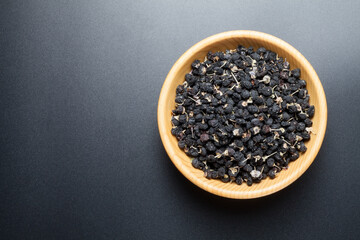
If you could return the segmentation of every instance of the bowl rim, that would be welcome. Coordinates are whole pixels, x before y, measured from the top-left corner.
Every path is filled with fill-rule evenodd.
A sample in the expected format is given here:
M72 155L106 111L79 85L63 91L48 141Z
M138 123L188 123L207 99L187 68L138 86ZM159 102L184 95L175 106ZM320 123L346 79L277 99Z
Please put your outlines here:
M293 183L306 171L315 159L321 147L325 135L327 124L327 105L325 93L323 87L317 74L312 66L306 58L296 49L287 42L269 34L257 31L247 30L235 30L220 33L210 36L198 42L188 49L174 64L168 74L163 84L158 101L157 118L159 131L162 142L167 153L173 163L180 172L189 180L196 185L204 190L216 195L228 198L239 199L250 199L262 197L272 194L281 190ZM219 187L208 184L204 181L194 177L190 170L182 163L183 159L179 157L175 154L175 150L168 141L170 133L166 129L164 122L166 118L165 113L162 109L163 104L167 101L166 96L167 91L171 90L170 85L177 71L182 65L183 62L192 57L193 53L215 42L233 37L241 38L242 37L249 37L256 41L257 40L265 40L270 42L274 42L277 46L294 55L305 65L314 83L318 97L321 101L322 107L320 112L321 114L320 118L322 122L316 134L319 135L317 140L311 148L312 151L307 162L297 169L297 172L277 184L268 186L266 191L263 189L259 189L253 192L236 192L229 190L224 191Z

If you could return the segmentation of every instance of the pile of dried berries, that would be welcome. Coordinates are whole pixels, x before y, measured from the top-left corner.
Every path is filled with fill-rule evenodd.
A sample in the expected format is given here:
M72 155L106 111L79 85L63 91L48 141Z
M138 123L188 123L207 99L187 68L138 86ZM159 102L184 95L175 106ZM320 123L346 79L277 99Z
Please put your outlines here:
M235 181L238 185L245 181L249 186L260 181L268 176L273 179L278 172L287 167L290 161L298 159L300 153L307 150L304 141L309 140L310 136L312 123L310 119L314 114L314 106L310 106L305 80L300 79L300 69L290 70L290 64L275 53L262 47L255 51L252 47L247 48L240 46L235 50L229 50L225 52L208 53L203 63L197 60L192 63L192 71L185 75L185 82L176 88L176 107L173 111L172 121L173 127L171 132L178 140L178 145L192 160L193 167L203 170L206 178L213 179L220 179L224 182Z

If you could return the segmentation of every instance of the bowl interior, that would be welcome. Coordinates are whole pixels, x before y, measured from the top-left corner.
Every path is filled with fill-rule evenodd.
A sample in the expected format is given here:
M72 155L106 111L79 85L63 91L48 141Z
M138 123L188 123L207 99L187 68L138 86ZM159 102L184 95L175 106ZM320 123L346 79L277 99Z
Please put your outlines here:
M316 73L308 61L295 49L285 42L277 38L267 34L250 31L233 31L215 35L204 40L195 45L186 52L175 64L169 73L163 86L160 96L158 108L158 121L160 134L166 150L171 159L177 168L192 182L205 190L218 195L231 198L252 198L264 196L277 191L287 186L297 179L310 166L319 150L325 133L327 118L327 109L324 91L319 79ZM307 88L310 95L310 104L315 105L315 114L312 119L313 123L313 129L316 134L311 134L311 140L305 143L308 149L305 154L301 154L297 160L289 164L289 168L280 172L275 179L271 180L268 178L260 183L249 187L245 183L239 186L234 183L223 183L218 180L209 180L204 177L202 171L193 168L191 164L191 160L183 151L178 148L176 138L171 135L171 111L175 106L174 100L176 87L184 82L184 77L186 73L190 72L192 62L197 59L203 61L208 51L214 52L229 49L234 49L240 44L246 47L252 46L256 49L262 46L277 53L288 60L292 69L297 68L301 68L301 78L307 81Z

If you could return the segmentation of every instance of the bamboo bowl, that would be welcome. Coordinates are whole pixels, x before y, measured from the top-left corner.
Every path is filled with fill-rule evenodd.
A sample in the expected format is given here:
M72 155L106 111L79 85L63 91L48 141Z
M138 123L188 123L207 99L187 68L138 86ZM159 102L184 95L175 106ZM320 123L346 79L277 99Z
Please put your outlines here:
M324 138L327 122L327 106L325 94L321 83L315 71L311 65L302 54L289 44L280 39L268 34L254 31L230 31L211 36L201 41L193 46L183 54L173 66L166 78L161 91L158 104L158 125L161 138L164 146L173 163L184 176L197 186L211 193L224 197L238 199L248 199L262 197L276 192L288 186L301 176L309 167L314 160L320 148ZM301 68L301 78L307 81L307 88L310 95L310 104L315 105L315 114L312 119L313 123L313 129L315 134L311 134L311 139L306 144L308 150L295 161L290 163L288 169L280 172L275 179L266 179L257 184L253 184L250 188L245 184L239 185L232 183L224 183L218 180L210 180L205 178L202 171L192 167L191 160L177 145L177 140L171 133L171 111L175 106L175 101L176 87L180 84L184 82L184 77L186 73L190 72L192 62L198 58L201 62L209 51L223 51L227 49L234 49L240 44L246 47L252 46L256 49L262 46L279 54L279 56L286 58L291 65L291 69L297 68Z

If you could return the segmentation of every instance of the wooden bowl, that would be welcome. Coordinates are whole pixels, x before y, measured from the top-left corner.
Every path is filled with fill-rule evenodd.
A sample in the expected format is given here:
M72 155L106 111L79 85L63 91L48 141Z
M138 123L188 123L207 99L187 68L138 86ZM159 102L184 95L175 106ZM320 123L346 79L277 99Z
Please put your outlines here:
M161 91L158 104L158 125L161 138L164 146L169 156L174 164L183 175L196 185L209 192L224 197L238 199L245 199L256 198L268 195L278 191L291 184L305 172L314 160L322 144L326 129L327 121L327 106L325 94L321 83L315 71L311 65L302 54L289 44L280 39L268 34L254 31L230 31L211 36L201 41L193 46L183 54L173 66L166 78ZM229 49L234 49L240 44L246 47L252 46L256 49L262 46L279 54L279 56L286 58L292 69L297 68L301 68L301 78L307 81L307 88L310 95L310 104L315 105L315 114L312 119L313 123L313 129L315 134L311 134L311 140L306 142L307 150L305 153L300 155L299 159L289 164L289 168L280 172L275 179L265 179L258 184L254 184L250 187L245 184L239 185L232 183L224 183L219 180L210 180L205 178L203 171L193 168L191 164L191 160L177 145L177 140L171 133L171 111L175 106L176 87L184 82L184 77L186 73L190 72L192 62L197 59L203 61L208 51L214 52Z

